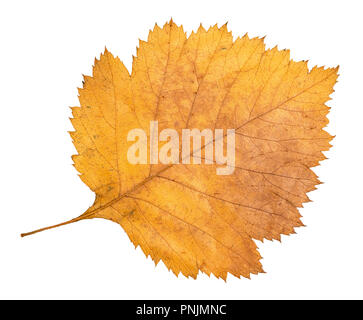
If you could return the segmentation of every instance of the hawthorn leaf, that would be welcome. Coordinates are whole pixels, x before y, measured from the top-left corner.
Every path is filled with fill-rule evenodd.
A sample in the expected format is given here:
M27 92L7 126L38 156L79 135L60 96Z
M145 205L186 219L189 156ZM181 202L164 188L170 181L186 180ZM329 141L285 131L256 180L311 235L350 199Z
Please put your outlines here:
M290 59L289 50L266 49L262 38L239 37L234 41L225 24L220 28L216 25L206 30L201 26L187 38L182 26L177 26L172 20L161 28L157 24L149 34L147 41L141 41L133 60L131 76L121 61L106 49L94 64L92 76L85 76L83 86L79 91L80 106L72 108L74 131L70 133L78 154L73 156L74 165L83 181L96 195L93 205L79 217L57 225L22 234L23 236L85 219L100 218L111 220L121 225L134 245L138 247L157 264L160 260L174 273L196 278L199 271L225 279L229 273L237 277L246 277L263 272L260 255L254 240L280 240L282 235L294 234L294 228L302 225L298 208L309 200L307 193L315 189L320 182L311 168L326 158L322 152L329 150L332 136L323 129L327 124L329 108L326 104L336 82L338 68L315 67L309 70L306 61L296 62ZM149 134L150 121L158 121L158 131L173 128L181 138L183 129L235 129L235 161L233 174L227 175L216 175L218 165L215 159L207 159L206 152L201 152L204 162L188 164L165 164L159 163L131 164L126 157L130 144L126 137L131 129L140 128Z

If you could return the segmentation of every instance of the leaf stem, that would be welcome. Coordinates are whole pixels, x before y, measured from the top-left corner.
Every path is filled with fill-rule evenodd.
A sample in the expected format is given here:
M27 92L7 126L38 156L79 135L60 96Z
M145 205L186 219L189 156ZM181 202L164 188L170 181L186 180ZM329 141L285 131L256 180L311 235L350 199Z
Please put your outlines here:
M31 231L32 232L23 233L22 232L21 237L29 236L30 235L47 230L55 228L69 224L82 220L84 218L81 216L78 217L64 222L58 224L46 227Z

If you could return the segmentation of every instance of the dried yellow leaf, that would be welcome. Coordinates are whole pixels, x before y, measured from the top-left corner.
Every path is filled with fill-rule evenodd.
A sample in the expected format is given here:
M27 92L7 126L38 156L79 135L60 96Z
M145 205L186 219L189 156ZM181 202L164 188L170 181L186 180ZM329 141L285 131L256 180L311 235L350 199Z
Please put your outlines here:
M83 88L79 90L80 107L72 108L73 116L71 120L75 130L71 135L78 154L72 157L82 180L97 195L94 204L82 215L63 224L91 218L104 218L120 223L134 245L139 247L157 263L161 260L177 275L181 273L195 278L199 271L226 279L228 272L238 277L263 272L258 251L254 239L280 239L280 235L294 233L294 228L302 225L298 208L308 201L307 192L314 190L320 181L311 169L325 158L322 152L329 149L331 137L323 128L327 125L329 108L325 105L336 81L338 68L314 68L309 71L306 62L290 61L289 50L265 49L263 39L244 36L234 41L226 25L219 28L215 25L207 31L201 26L187 38L182 27L171 21L160 28L156 25L146 42L141 41L133 62L131 75L119 59L106 50L95 63L92 77L85 77ZM160 131L172 127L182 137L182 128L235 129L235 169L232 175L216 175L216 162L210 164L131 164L126 157L130 144L126 137L131 129L140 128L149 133L150 121L158 121Z

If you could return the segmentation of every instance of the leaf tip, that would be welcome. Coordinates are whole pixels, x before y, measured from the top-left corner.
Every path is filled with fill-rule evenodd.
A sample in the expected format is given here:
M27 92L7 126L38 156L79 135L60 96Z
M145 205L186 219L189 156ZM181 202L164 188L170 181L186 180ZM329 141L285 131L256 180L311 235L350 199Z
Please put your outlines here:
M206 32L205 28L203 26L201 22L198 28L197 32Z

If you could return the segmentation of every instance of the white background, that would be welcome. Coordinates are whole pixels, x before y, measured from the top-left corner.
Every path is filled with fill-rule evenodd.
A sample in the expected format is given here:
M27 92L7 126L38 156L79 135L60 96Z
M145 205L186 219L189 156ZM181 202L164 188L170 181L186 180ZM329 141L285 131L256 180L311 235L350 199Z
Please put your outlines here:
M180 298L200 299L331 298L363 298L363 274L362 239L363 217L362 130L363 122L362 13L363 5L361 1L156 1L73 1L2 1L0 7L0 82L1 129L0 288L0 298L51 298L169 299ZM93 203L94 195L81 181L72 165L71 156L76 151L66 130L71 130L69 106L78 105L77 90L82 84L82 74L90 75L94 58L107 48L122 59L130 71L132 55L136 53L138 38L146 40L149 29L156 23L162 25L171 18L189 33L202 23L206 27L227 22L235 37L248 32L250 36L266 36L267 47L290 48L293 60L309 59L309 65L340 66L340 77L329 105L331 109L328 131L336 137L325 161L315 171L324 183L308 196L314 201L301 210L306 227L297 229L297 234L272 242L258 243L266 273L248 279L239 279L229 276L227 282L201 274L197 280L175 277L161 262L156 268L150 258L146 259L140 248L135 250L124 231L115 223L95 218L21 239L20 233L67 220L79 215Z

